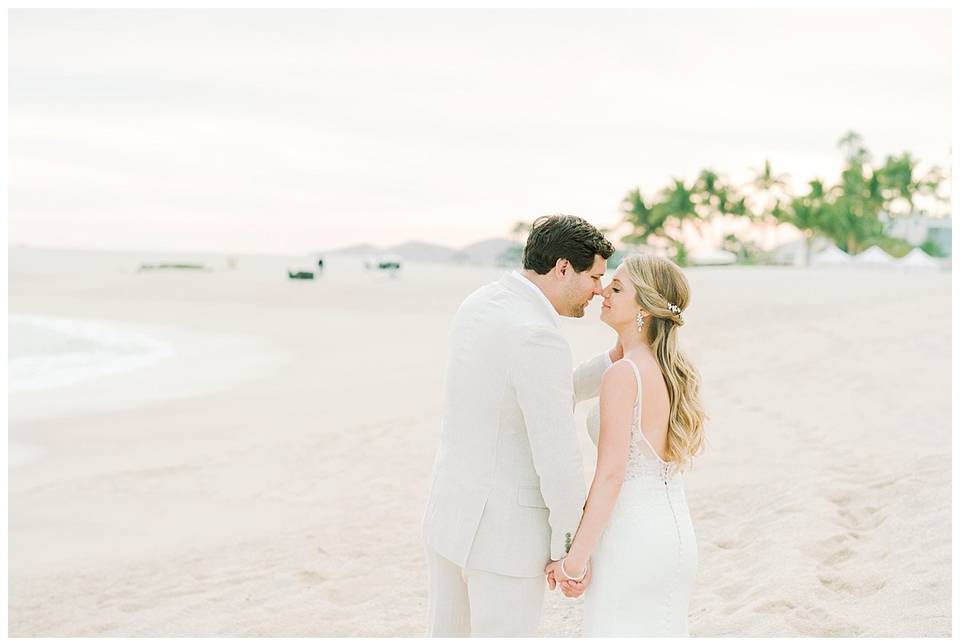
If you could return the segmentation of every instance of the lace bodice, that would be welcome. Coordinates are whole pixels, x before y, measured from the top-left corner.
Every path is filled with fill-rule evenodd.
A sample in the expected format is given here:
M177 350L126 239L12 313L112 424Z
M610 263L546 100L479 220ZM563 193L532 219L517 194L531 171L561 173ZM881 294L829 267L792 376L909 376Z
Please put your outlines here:
M625 358L634 371L637 385L637 396L634 406L630 437L630 443L626 470L625 475L625 480L630 480L643 478L658 481L662 484L679 475L675 463L663 461L643 434L640 425L642 388L639 370L634 362ZM596 402L587 415L587 427L588 433L594 445L598 445L600 424L599 402Z

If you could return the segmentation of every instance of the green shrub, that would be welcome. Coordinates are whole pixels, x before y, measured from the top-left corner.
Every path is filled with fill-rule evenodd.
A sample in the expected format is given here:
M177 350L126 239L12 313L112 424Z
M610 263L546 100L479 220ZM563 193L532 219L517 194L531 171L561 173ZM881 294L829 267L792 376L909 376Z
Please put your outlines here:
M944 252L940 245L931 239L927 239L918 247L930 256L938 258L942 257L946 257Z
M867 243L865 249L873 245L879 246L883 250L895 258L899 258L904 256L910 252L913 248L911 244L905 240L888 236L882 236Z

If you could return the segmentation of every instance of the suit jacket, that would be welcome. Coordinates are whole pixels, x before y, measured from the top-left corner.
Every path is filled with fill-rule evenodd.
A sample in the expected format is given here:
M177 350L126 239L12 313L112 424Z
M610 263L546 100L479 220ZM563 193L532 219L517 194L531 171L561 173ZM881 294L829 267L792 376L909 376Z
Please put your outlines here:
M423 526L425 544L457 565L515 577L539 577L548 561L564 557L579 524L586 497L583 468L573 416L574 402L598 395L602 373L611 363L605 352L573 371L570 347L559 331L559 316L542 292L516 271L478 289L464 300L456 313L451 327L440 440Z

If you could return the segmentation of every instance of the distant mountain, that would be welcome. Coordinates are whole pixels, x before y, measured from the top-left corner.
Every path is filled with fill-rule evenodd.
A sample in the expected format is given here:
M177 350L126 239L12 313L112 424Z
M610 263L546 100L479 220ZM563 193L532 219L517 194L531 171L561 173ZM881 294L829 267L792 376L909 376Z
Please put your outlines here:
M368 243L358 244L336 249L314 252L314 254L327 256L331 255L352 256L365 256L382 252L378 247Z
M455 251L451 248L440 245L416 241L412 241L388 248L384 252L398 255L407 260L415 262L446 262L450 261Z
M416 241L411 241L385 248L376 246L368 243L353 245L336 249L313 252L317 255L331 256L366 257L376 255L395 254L409 262L444 263L450 262L479 265L496 265L506 251L511 251L516 254L522 254L522 244L506 239L494 238L473 243L459 250L438 244Z
M512 249L517 253L522 253L522 244L507 239L495 238L471 244L455 252L453 259L458 262L483 265L493 265L498 263L506 252Z

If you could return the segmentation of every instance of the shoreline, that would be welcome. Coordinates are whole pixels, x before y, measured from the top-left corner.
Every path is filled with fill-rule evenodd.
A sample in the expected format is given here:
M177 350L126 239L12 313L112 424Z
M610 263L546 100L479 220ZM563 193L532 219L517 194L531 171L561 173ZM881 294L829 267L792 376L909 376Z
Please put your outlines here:
M132 331L129 326L98 320L65 316L46 316L10 313L8 318L11 352L16 342L35 343L66 339L90 344L95 348L46 350L34 348L33 353L11 357L8 363L10 369L8 390L10 394L54 389L95 379L105 376L116 375L154 366L176 355L174 346L145 334ZM38 329L54 336L29 336Z

